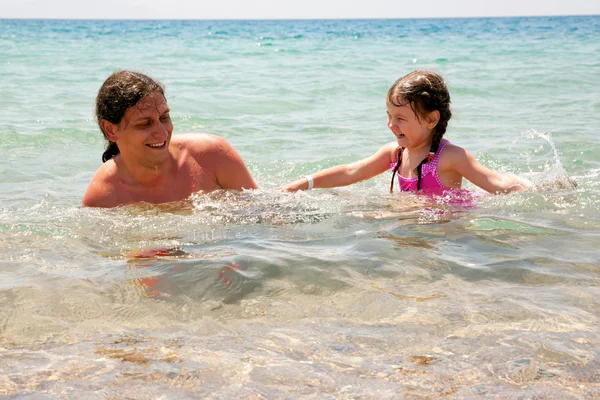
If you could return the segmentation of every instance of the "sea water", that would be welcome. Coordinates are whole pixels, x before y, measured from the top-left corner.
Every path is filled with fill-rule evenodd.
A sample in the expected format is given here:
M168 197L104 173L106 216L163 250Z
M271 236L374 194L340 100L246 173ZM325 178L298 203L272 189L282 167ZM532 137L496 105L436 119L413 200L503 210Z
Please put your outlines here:
M478 19L269 21L118 21L0 20L0 395L17 398L408 398L592 398L600 396L600 85L600 16ZM260 191L199 193L184 202L156 206L141 204L108 210L80 208L82 195L101 162L104 140L94 120L94 97L105 78L119 68L144 72L165 83L176 133L207 132L225 137L240 153L260 187ZM386 128L385 93L394 80L414 69L431 69L443 74L451 91L453 115L446 138L469 151L485 166L532 181L532 191L491 197L465 181L478 200L463 208L405 193L388 194L390 173L349 187L288 194L273 189L316 170L366 157L394 138Z

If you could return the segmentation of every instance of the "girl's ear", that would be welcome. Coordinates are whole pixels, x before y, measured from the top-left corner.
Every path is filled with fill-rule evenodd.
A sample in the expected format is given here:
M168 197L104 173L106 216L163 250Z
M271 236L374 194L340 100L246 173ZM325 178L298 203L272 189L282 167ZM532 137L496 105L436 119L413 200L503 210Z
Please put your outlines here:
M440 119L440 113L438 110L434 110L428 114L426 118L427 122L427 128L430 129L434 129L438 123Z
M117 142L118 138L118 136L116 133L117 129L117 125L110 122L108 120L102 119L100 122L100 126L106 137L110 142Z

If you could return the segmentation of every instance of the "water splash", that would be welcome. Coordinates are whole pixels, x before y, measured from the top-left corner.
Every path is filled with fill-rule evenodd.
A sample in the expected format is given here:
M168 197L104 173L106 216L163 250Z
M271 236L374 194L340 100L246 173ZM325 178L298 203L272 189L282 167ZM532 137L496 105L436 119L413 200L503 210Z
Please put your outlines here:
M527 177L531 186L530 191L545 192L561 190L573 190L578 186L576 181L570 177L564 168L560 158L560 154L554 142L550 133L540 132L532 129L525 132L526 138L531 139L542 139L546 141L550 148L550 157L545 158L544 170L540 173L532 171L532 156L528 155L528 160L530 169L530 173ZM542 145L533 153L546 152L546 148Z

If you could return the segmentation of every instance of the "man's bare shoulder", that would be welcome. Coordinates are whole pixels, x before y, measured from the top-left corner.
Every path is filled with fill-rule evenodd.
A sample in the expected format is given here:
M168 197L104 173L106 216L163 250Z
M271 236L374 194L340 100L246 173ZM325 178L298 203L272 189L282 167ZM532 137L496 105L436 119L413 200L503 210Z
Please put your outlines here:
M213 134L205 133L186 133L173 136L172 143L182 149L185 149L194 153L202 152L203 153L208 152L221 151L231 146L224 138Z
M107 160L97 171L91 181L83 197L82 204L85 207L113 207L120 204L119 194L115 187L118 179L116 171L116 166L114 160Z
M235 150L227 140L222 137L213 134L203 133L189 133L174 136L172 143L180 149L182 153L190 156L201 164L222 164L228 160L238 160L239 156Z
M213 171L217 185L224 189L228 189L241 190L242 188L249 189L256 189L257 187L240 155L226 139L216 135L202 133L204 134L182 134L177 136L172 142L175 146L178 146L181 151L177 157L180 161L186 159L185 153L188 155L187 159L193 159L201 167L204 172Z

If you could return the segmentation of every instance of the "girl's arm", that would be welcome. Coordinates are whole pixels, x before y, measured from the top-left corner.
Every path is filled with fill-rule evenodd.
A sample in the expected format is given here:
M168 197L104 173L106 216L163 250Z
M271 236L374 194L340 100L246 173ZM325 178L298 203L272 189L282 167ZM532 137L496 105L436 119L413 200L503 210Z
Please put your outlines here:
M458 174L465 178L475 185L492 194L503 193L526 190L530 185L515 176L504 175L490 169L482 165L466 150L457 146L448 146L448 158L445 163L449 162Z
M330 188L334 187L345 186L365 180L369 179L384 172L390 168L390 163L395 161L394 159L395 151L398 146L396 142L392 142L385 145L372 155L368 157L353 163L335 166L318 172L312 175L314 182L313 188ZM288 191L306 190L308 187L308 182L306 178L302 178L281 187L277 190Z

